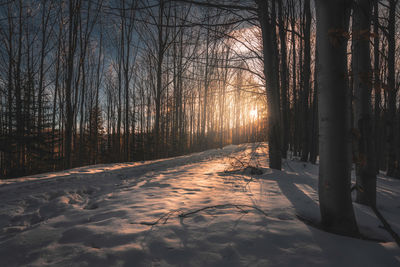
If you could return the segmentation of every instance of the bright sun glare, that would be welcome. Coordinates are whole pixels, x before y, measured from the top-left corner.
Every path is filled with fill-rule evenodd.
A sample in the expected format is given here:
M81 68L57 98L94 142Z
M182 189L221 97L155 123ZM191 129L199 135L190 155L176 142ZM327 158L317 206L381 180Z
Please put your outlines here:
M249 112L251 119L255 120L253 119L257 119L257 113L258 115L257 109L250 110L250 114Z

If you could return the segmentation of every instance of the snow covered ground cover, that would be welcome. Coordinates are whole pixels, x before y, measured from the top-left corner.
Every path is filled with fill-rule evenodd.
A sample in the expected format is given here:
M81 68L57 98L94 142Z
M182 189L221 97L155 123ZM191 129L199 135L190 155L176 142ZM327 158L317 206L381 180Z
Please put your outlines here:
M376 242L349 238L324 232L302 222L297 216L315 219L319 216L317 188L318 166L292 161L285 161L283 172L267 169L266 144L244 144L173 158L147 162L90 166L61 172L4 181L0 185L0 266L316 266L400 266L400 250L369 208L355 204L356 214L362 233L388 242ZM378 181L378 207L396 232L400 233L400 181L380 175ZM261 167L263 175L251 169L239 170L242 162Z

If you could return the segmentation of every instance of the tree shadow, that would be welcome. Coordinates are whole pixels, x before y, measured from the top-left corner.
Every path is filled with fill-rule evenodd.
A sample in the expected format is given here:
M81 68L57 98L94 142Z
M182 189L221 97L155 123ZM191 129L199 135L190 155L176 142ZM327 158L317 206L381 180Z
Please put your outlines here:
M360 238L356 238L339 235L325 231L320 224L320 216L317 191L316 188L318 188L317 180L307 175L305 171L298 175L290 173L286 171L270 170L270 173L264 175L261 179L271 180L276 182L284 195L290 202L294 208L296 213L296 217L304 223L313 235L313 239L323 251L325 255L330 258L336 258L339 252L349 255L349 257L343 257L343 259L349 258L353 260L359 257L366 258L365 251L371 251L372 255L380 255L377 257L369 257L371 266L398 266L399 262L394 251L388 250L379 242L386 241L370 237L365 232ZM347 261L343 260L343 265L351 265ZM311 194L307 189L313 189L315 194ZM352 242L342 242L346 239L352 239ZM330 240L334 239L336 242L327 242L328 238ZM351 244L358 243L356 248ZM306 190L301 190L304 185ZM363 214L364 218L367 215Z

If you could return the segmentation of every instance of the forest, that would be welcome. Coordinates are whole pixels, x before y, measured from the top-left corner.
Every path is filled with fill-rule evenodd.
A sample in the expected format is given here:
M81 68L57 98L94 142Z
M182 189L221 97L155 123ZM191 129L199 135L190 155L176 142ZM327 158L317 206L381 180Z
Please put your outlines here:
M243 14L247 18L239 19L228 11L207 8L168 1L157 3L142 1L64 1L61 6L58 1L9 1L1 5L1 93L1 145L0 160L2 177L13 177L98 163L144 160L172 156L233 143L248 142L265 139L265 113L266 98L262 83L261 53L258 27L253 26L254 14Z
M277 155L277 162L286 157L288 149L305 161L316 162L318 151L318 62L316 50L316 18L313 4L308 1L271 1L271 7L249 1L233 1L210 3L186 1L84 1L43 1L6 1L0 5L1 16L0 123L0 153L1 177L7 178L98 163L142 160L166 157L225 145L266 140L270 127L277 147L271 148ZM398 18L397 1L360 1L359 9L349 5L346 29L338 28L329 33L336 44L342 37L346 41L347 63L345 67L348 100L354 157L360 161L373 160L368 157L374 155L375 169L387 171L391 176L399 176L399 111L397 98L399 69L397 61ZM267 20L268 26L260 25L260 20ZM345 95L340 104L345 111Z
M124 167L133 168L142 175L140 164L154 164L156 171L167 160L180 166L182 158L194 163L223 157L244 172L251 169L251 175L260 175L271 172L279 177L284 171L290 179L292 172L305 177L318 177L314 182L304 182L311 188L316 187L318 215L303 215L303 205L295 215L301 222L329 232L365 240L382 241L383 237L370 235L360 223L358 203L369 207L393 240L400 246L400 238L396 232L400 217L379 212L379 201L393 203L382 199L382 183L391 190L397 190L400 177L400 24L399 0L83 0L0 0L0 177L5 189L20 177L53 177L41 174L59 172L67 176L85 169L95 173ZM230 203L213 205L213 209L247 209L264 214L259 207ZM153 223L146 221L138 224L154 227L177 213L163 208L169 215ZM87 198L85 209L93 209L86 183L84 191L75 194ZM178 217L183 218L208 210L211 206L191 212L180 212ZM110 182L101 180L104 184L93 191L105 193ZM40 223L49 216L39 213ZM388 198L396 202L397 191ZM266 166L258 161L265 154ZM69 195L74 203L84 203ZM237 266L224 262L223 266ZM230 150L233 144L238 150ZM238 157L244 153L247 159Z

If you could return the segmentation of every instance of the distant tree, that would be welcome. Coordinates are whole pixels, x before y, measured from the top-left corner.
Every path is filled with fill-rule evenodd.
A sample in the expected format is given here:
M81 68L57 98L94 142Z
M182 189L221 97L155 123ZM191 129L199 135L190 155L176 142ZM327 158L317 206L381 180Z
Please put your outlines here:
M65 150L64 161L64 167L69 169L72 165L72 149L74 118L75 111L74 108L74 100L72 99L73 93L73 84L75 69L75 56L77 49L78 36L79 30L78 26L79 26L81 8L82 0L71 0L68 4L68 30L67 34L66 57L65 70L66 68L65 83L65 103L66 109L65 118L65 135L64 146Z
M311 20L311 13L310 0L304 0L304 12L305 16L304 21L304 60L302 68L303 78L303 88L301 97L302 107L302 125L303 123L302 132L302 153L301 157L302 161L308 161L309 157L310 148L311 128L309 112L309 99L311 83L311 46L310 42Z

